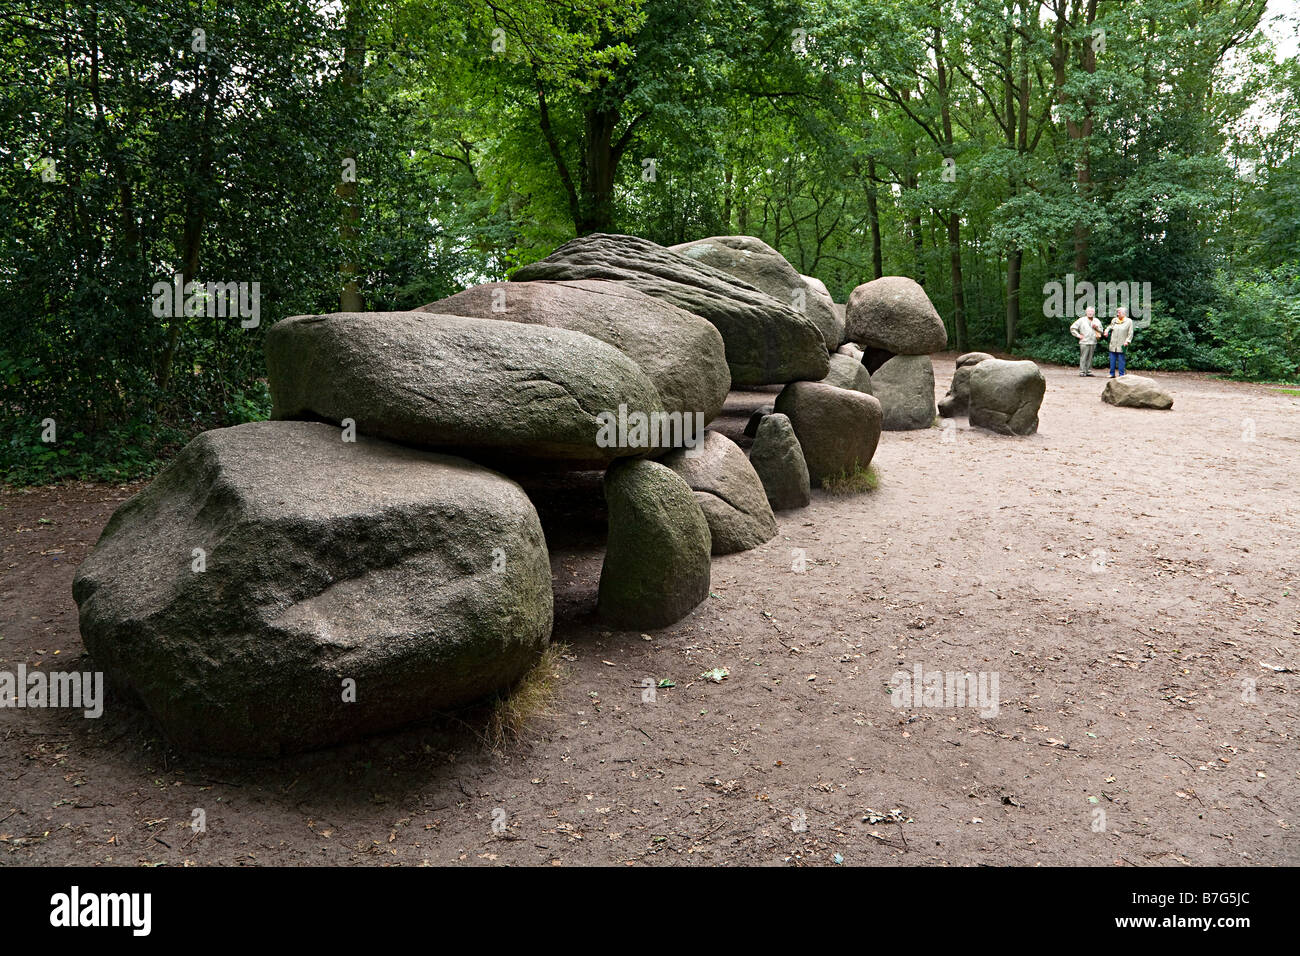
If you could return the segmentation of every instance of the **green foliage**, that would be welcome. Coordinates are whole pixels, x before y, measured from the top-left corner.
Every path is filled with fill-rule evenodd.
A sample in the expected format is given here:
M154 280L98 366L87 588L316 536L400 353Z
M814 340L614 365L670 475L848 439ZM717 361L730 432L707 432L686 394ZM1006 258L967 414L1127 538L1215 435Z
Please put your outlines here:
M879 487L879 474L873 464L866 468L856 467L850 472L842 469L838 474L823 478L821 487L829 493L836 496L852 496L874 491Z
M1253 272L1242 276L1223 277L1218 284L1220 300L1209 312L1209 323L1215 342L1211 355L1214 366L1227 372L1233 377L1267 381L1292 381L1300 379L1300 264L1270 272Z
M145 475L195 433L268 415L262 347L267 327L288 315L338 310L346 281L354 280L364 309L415 308L539 258L579 232L629 231L667 245L726 232L758 235L841 300L877 272L916 277L965 348L1004 348L1070 366L1078 359L1065 319L1043 315L1043 284L1073 273L1078 281L1151 282L1153 318L1129 349L1134 369L1213 369L1249 378L1295 379L1300 205L1300 63L1277 59L1261 25L1263 1L1037 4L968 0L939 5L906 0L387 0L99 1L87 7L12 0L0 18L0 471L10 482ZM261 323L252 329L231 318L154 315L152 287L179 272L199 281L260 283ZM41 422L53 418L60 441L40 442Z

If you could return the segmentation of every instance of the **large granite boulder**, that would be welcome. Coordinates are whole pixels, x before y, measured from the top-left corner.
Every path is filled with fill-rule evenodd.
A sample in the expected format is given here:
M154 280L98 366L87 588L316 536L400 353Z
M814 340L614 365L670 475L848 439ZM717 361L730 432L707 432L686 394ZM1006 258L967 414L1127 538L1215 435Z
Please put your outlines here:
M688 452L681 450L670 453L659 460L682 478L693 491L707 521L711 536L711 554L722 555L748 550L763 544L776 535L777 527L763 484L743 451L730 439L715 431L707 431L701 446Z
M750 453L750 462L761 481L772 510L789 510L807 506L810 502L810 478L803 451L788 417L777 412L762 417Z
M297 316L277 323L267 336L266 350L274 419L353 420L358 432L425 447L472 452L476 459L507 461L518 457L602 466L615 458L647 452L604 440L601 413L617 414L620 405L646 416L665 413L656 388L633 360L610 344L571 330L422 312L392 312Z
M85 647L116 688L140 700L176 746L199 751L272 754L318 747L420 719L508 686L530 667L550 640L553 595L546 544L535 509L517 483L473 463L363 437L346 443L339 428L315 422L259 422L207 432L194 439L150 485L117 510L77 573L73 586Z
M631 236L594 234L573 239L542 260L519 268L510 278L515 281L599 279L617 281L705 318L717 327L724 341L733 388L824 378L829 366L823 333L811 319L791 306L789 296L779 300L728 273L645 240Z
M847 339L867 348L882 349L898 355L922 355L944 350L947 344L947 335L943 322L922 287L912 279L896 276L886 276L860 285L853 290L846 308Z
M866 394L874 394L871 376L860 359L848 354L838 352L830 357L830 372L821 382L832 386L860 391Z
M845 325L844 308L834 302L824 282L816 277L801 274L801 277L813 295L817 297L821 303L821 308L829 310L831 324L829 337L827 337L827 329L821 320L815 319L823 331L823 336L827 338L828 349L833 352L844 341Z
M1004 434L1029 435L1037 431L1039 409L1046 390L1046 379L1033 361L1008 361L993 358L982 361L972 367L970 378L969 422L971 426L984 428Z
M937 414L933 366L929 355L896 355L884 363L871 375L873 393L879 400L884 412L884 430L912 430L932 427Z
M792 265L776 250L758 238L747 236L717 236L667 247L671 251L729 274L807 316L819 328L829 352L838 346L840 332L829 294L819 297Z
M1102 393L1102 400L1107 403L1118 406L1139 408L1164 409L1172 408L1174 397L1155 380L1148 377L1127 374L1108 379Z
M620 629L635 630L665 627L678 621L709 596L711 544L709 526L690 486L668 467L649 460L625 459L609 467L604 480L609 526L607 544L598 590L598 615L609 624Z
M883 418L881 404L876 397L857 391L838 388L818 382L795 382L783 389L774 404L775 411L788 417L803 452L811 484L818 488L826 479L850 475L869 466L879 442Z
M947 393L938 404L938 412L943 417L967 416L969 412L970 392L969 380L972 368L980 362L994 357L988 353L978 352L961 354L956 361L956 368Z
M711 323L668 302L640 292L624 284L594 280L566 282L486 283L428 305L416 311L494 319L573 330L610 344L632 358L657 389L665 410L703 413L705 422L712 420L721 409L730 388L730 376L722 336Z

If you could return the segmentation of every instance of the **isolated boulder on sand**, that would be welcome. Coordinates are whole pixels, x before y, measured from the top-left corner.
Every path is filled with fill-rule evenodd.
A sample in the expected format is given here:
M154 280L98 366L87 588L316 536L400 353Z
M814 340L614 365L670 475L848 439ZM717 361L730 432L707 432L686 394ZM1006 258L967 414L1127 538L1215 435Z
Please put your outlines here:
M535 509L517 483L470 462L363 437L344 443L338 427L307 422L260 422L206 432L194 439L152 483L115 512L72 585L86 648L116 688L140 700L176 746L196 751L273 754L323 746L433 715L508 686L533 664L550 639L553 593L546 545Z
M1113 405L1126 407L1160 409L1172 409L1173 397L1157 381L1148 377L1126 374L1108 380L1102 392L1102 400Z
M788 298L779 300L726 272L635 236L595 234L572 239L543 260L521 267L511 277L513 281L600 279L620 282L700 316L715 325L723 337L733 388L824 378L828 368L827 348L820 329L809 317L791 307Z
M689 454L684 450L674 451L658 460L685 480L694 493L706 518L711 534L711 554L723 555L751 549L768 541L776 534L777 526L762 483L744 452L730 439L715 431L708 431L701 446Z
M944 417L964 416L969 414L970 392L969 380L972 368L980 362L994 357L987 353L979 352L965 353L956 360L956 367L947 394L938 404L938 413Z
M354 420L358 432L429 448L472 451L474 458L508 461L514 456L601 465L619 457L648 452L601 441L601 411L616 414L620 404L646 415L665 413L656 388L633 360L613 346L576 331L425 312L391 312L297 316L277 323L267 336L266 351L274 419Z
M873 394L878 398L883 409L885 430L913 430L931 427L937 414L935 399L935 383L932 361L928 355L898 355L883 363L871 376Z
M775 510L787 510L805 507L810 503L810 482L808 469L800 443L787 416L778 412L763 417L750 452L750 462L761 481L771 508Z
M816 382L794 382L783 389L775 403L775 411L788 417L804 455L811 484L819 487L827 479L852 475L856 470L868 468L879 442L882 423L881 403L873 396Z
M614 627L631 630L665 627L681 619L709 595L711 542L709 527L694 494L684 480L667 467L649 460L627 459L610 466L603 482L610 526L599 585L597 610L601 618Z
M947 344L947 335L943 322L922 287L909 277L887 276L860 285L853 290L846 308L846 338L866 348L877 348L899 355L922 355L944 350Z
M997 359L987 359L971 367L969 421L971 426L985 428L999 433L1015 435L1030 435L1037 431L1039 410L1046 390L1046 379L1036 365L1030 361L1009 361Z
M657 389L666 411L703 412L705 422L711 421L721 409L731 385L722 336L713 325L698 316L621 283L591 280L569 282L487 283L427 305L416 311L494 319L573 330L610 344L632 358Z

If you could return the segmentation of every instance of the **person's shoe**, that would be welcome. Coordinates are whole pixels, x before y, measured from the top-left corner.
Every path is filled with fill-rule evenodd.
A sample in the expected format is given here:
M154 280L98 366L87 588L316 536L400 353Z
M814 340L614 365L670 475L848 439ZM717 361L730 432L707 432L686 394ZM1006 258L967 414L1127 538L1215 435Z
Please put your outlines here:
M1094 374L1091 372L1088 372L1084 373L1085 377L1094 377Z
M1109 378L1114 378L1117 376L1113 373L1109 375Z

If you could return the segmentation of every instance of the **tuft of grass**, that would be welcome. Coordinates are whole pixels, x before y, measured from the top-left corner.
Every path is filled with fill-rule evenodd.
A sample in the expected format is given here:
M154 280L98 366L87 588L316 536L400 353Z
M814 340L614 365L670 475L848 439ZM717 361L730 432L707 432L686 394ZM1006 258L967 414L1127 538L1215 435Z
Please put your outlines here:
M510 689L497 697L491 706L486 734L489 746L496 749L507 743L519 740L531 724L540 719L554 716L551 705L566 671L563 655L567 652L567 645L551 643L534 666Z
M858 466L851 473L841 469L840 474L823 479L822 487L831 494L839 496L857 495L876 490L879 484L879 475L874 465L864 469Z

